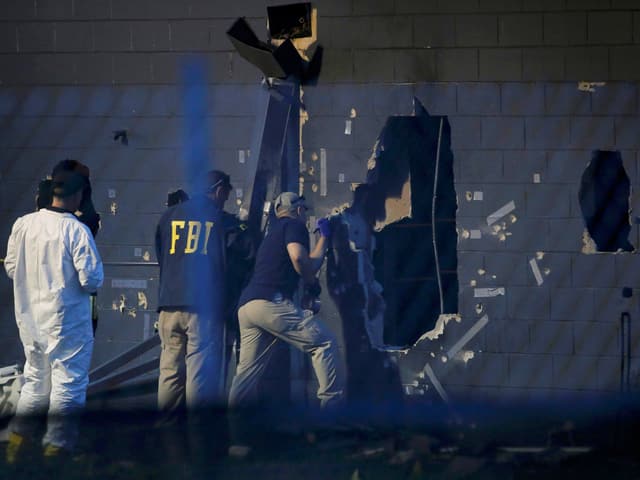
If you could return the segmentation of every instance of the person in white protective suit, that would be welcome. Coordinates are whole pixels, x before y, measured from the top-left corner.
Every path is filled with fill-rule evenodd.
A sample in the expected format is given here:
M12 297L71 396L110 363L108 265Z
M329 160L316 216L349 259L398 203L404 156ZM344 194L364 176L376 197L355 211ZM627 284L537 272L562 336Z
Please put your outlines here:
M85 404L88 373L93 347L90 301L90 296L103 282L103 265L89 228L80 222L74 215L82 199L83 178L77 172L62 172L53 177L53 202L50 206L17 219L13 226L4 263L7 274L13 281L16 320L25 355L24 383L17 405L16 416L10 424L9 442L6 454L8 463L15 463L34 442L36 424L31 417L47 413L47 429L42 441L44 457L59 457L73 449L77 436L77 415Z

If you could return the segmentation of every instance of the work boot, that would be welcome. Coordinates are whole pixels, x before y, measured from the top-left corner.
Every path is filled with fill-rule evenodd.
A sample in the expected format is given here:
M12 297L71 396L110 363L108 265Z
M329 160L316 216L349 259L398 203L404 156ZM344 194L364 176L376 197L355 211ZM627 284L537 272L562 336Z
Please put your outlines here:
M6 449L6 463L9 465L14 465L24 457L24 453L29 443L27 438L17 433L13 432L9 432L7 448Z
M72 456L71 451L63 447L55 445L49 443L44 445L43 450L43 457L45 465L52 467L57 467L63 465L72 460Z
M247 445L231 445L228 449L228 457L238 460L242 460L247 459L252 452L252 448Z

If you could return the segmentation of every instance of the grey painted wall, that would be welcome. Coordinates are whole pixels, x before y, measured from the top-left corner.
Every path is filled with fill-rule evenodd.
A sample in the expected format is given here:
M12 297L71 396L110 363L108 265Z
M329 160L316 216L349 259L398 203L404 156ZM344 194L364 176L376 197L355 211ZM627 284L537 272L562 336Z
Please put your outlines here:
M303 160L311 166L322 147L327 151L328 196L321 196L310 187L319 181L319 171L305 175L305 195L312 199L318 216L351 199L350 183L363 181L370 152L387 116L412 112L412 96L419 98L431 113L450 117L458 198L460 323L449 322L441 339L420 345L411 360L410 376L417 375L427 360L449 394L553 394L576 390L615 391L619 386L620 312L629 308L635 321L640 313L636 302L624 306L620 288L633 286L635 300L640 294L640 257L635 254L581 254L583 223L578 203L579 181L594 149L620 149L632 187L631 205L638 211L640 107L638 100L640 73L640 4L630 0L456 0L335 0L318 2L318 42L327 49L319 85L303 89L309 118L303 128ZM169 189L184 186L181 171L181 105L177 69L183 56L197 51L209 60L212 164L229 171L240 199L249 182L241 156L251 147L260 78L258 72L234 52L224 33L237 16L246 16L263 39L267 1L224 2L199 0L2 0L0 20L0 257L14 218L31 210L36 183L62 157L78 158L92 169L95 203L104 220L97 242L106 262L153 260L152 234ZM155 319L156 273L154 267L111 267L99 298L101 309L94 363L101 362L148 335ZM0 274L0 364L12 363L21 356L12 310L11 284ZM485 313L490 321L465 347L476 355L467 362L440 362L439 352L447 350ZM506 216L506 232L491 231L485 218L512 200L515 204L513 218ZM637 383L640 330L632 320L633 378ZM474 287L505 287L505 296L474 298ZM112 141L113 131L125 128L131 133L128 147ZM536 257L544 283L538 285L528 261ZM638 226L633 224L630 242L639 247ZM606 82L590 91L578 82ZM467 192L482 192L482 200L467 200ZM481 230L481 238L464 238L467 232ZM352 120L352 134L345 135L345 121ZM121 295L126 295L124 314L119 311Z

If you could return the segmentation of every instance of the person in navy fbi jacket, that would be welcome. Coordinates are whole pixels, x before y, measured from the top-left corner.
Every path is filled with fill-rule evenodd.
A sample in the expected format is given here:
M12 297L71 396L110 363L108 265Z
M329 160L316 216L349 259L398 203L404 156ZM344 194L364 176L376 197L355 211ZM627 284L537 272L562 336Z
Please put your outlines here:
M223 314L225 293L224 270L224 223L222 210L232 188L228 174L213 169L207 175L206 191L192 196L189 200L176 204L165 211L157 226L155 240L156 252L160 268L158 312L159 316L158 328L161 341L160 371L158 389L158 408L169 418L181 410L205 407L220 401L222 397L222 382L221 375L223 358Z

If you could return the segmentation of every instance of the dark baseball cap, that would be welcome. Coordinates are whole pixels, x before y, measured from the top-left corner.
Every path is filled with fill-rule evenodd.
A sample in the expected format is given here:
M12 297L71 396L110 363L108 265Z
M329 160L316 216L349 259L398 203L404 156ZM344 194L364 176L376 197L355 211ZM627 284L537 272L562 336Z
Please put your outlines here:
M230 190L234 189L233 188L230 182L230 176L227 174L219 170L210 170L207 175L207 192L213 192L218 186L222 186Z
M52 178L51 183L51 191L53 196L62 198L70 196L82 190L86 184L86 180L84 176L76 171L62 170L56 173Z

